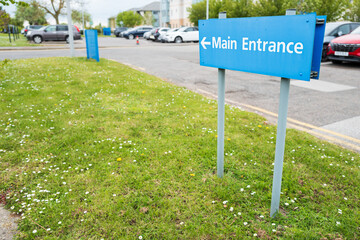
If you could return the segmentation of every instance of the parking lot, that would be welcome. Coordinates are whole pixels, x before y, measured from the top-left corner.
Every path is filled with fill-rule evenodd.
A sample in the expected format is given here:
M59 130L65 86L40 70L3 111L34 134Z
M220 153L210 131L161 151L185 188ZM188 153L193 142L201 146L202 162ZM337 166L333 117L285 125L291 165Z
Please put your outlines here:
M321 65L320 79L307 82L292 80L291 83L289 101L288 126L309 132L319 137L356 150L360 151L360 64L346 63L335 65L330 62L326 62ZM138 46L135 39L129 40L121 38L105 38L99 38L99 45L100 57L115 60L173 83L215 99L217 95L217 69L199 66L199 43L164 43L148 41L141 38ZM281 78L226 70L226 99L228 103L263 115L272 123L276 123ZM0 49L0 60L7 58L9 59L60 56L69 56L71 52L63 48L69 47L63 42L49 42L35 49L22 48L16 51L8 49ZM75 41L76 56L86 56L84 40Z

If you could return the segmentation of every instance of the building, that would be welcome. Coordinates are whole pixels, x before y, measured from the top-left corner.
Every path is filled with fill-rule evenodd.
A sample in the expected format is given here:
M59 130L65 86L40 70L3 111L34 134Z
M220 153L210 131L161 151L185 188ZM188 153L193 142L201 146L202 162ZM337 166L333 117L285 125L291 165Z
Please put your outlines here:
M108 20L108 27L110 27L113 31L116 27L116 17L110 17Z
M152 24L148 23L144 23L147 25L152 25L155 27L159 27L160 25L160 2L158 1L156 1L143 6L144 7L129 9L138 13L146 19L152 16Z
M190 22L188 8L190 8L192 4L202 1L200 0L169 0L169 11L170 25L172 28L176 28L186 26L191 26L194 25Z
M160 26L163 27L170 27L170 14L169 16L170 10L170 0L161 0L160 7Z
M166 27L177 28L185 26L193 26L188 17L189 17L188 7L189 9L192 4L205 0L162 0L158 1L155 1L144 6L139 8L132 8L127 11L133 11L141 15L145 20L144 24L148 25L152 25L155 27ZM115 18L109 18L109 25L112 29L114 26Z

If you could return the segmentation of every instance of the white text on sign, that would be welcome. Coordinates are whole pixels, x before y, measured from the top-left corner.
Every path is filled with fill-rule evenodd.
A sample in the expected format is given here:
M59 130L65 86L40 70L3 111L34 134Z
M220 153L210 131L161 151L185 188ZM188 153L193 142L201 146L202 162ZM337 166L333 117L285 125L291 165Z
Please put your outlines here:
M304 46L302 42L296 42L270 41L265 41L259 38L256 40L252 40L247 37L243 37L240 43L240 47L239 49L243 51L266 52L276 53L301 54L303 53ZM204 49L207 49L206 45L210 45L214 49L221 49L238 50L238 41L231 39L229 35L226 39L219 37L212 37L211 42L206 42L206 37L202 38L201 44Z

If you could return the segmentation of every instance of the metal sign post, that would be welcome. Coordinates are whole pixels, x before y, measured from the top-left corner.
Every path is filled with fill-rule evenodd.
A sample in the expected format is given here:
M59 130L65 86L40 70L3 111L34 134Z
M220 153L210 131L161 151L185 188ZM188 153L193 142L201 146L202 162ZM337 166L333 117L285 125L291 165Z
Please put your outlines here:
M15 27L13 24L12 29L13 37L14 43L16 41L15 36Z
M224 174L224 136L225 114L225 69L219 68L218 71L218 125L217 136L218 134L217 143L217 173L218 177L222 178ZM225 19L226 17L226 12L220 12L219 15L219 19Z
M286 78L281 78L280 88L279 111L278 118L277 133L275 155L274 172L273 181L272 196L271 203L270 216L274 218L279 210L281 187L283 166L284 153L285 149L286 129L288 108L288 104L290 83L290 79ZM286 10L286 15L296 15L296 11L297 10L293 9Z
M199 41L200 65L218 68L218 121L217 172L219 177L223 177L224 171L224 124L225 80L225 69L254 73L273 76L281 77L279 112L275 157L271 209L271 217L275 216L279 209L280 195L286 132L286 124L290 83L290 79L309 81L313 79L319 79L322 47L325 28L326 16L318 16L314 13L303 15L295 15L293 10L285 16L220 19L199 20Z
M273 182L272 195L270 215L271 217L275 216L279 209L281 185L283 166L283 162L285 146L286 130L287 117L288 107L288 103L290 83L290 79L286 78L281 78L280 91L279 108L278 121L277 132L276 145L275 156L274 171Z
M10 29L10 25L8 25L8 29L9 41L11 44L11 36Z

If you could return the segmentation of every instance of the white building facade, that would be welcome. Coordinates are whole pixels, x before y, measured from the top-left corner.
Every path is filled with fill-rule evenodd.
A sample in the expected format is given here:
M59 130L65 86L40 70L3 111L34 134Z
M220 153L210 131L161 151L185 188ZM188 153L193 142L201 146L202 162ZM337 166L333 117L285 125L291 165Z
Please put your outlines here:
M188 8L190 8L192 4L200 1L202 0L162 0L161 9L161 15L162 13L161 19L165 19L168 21L163 21L161 22L161 26L167 26L173 28L177 28L185 26L190 26L194 25L190 22Z

